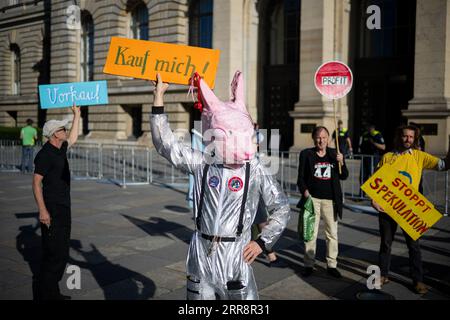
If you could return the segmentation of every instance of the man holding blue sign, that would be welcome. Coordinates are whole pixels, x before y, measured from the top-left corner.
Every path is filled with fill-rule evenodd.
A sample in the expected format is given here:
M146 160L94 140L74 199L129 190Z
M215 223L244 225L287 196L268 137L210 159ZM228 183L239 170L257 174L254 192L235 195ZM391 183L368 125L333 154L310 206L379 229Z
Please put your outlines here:
M33 191L39 210L39 216L42 238L42 257L40 273L38 281L38 299L47 300L58 300L71 299L60 294L58 283L62 278L69 256L69 250L71 223L70 172L67 157L67 150L77 141L80 118L80 108L74 105L72 106L73 118L73 125L68 135L66 126L70 120L50 120L45 123L43 129L43 134L48 140L37 154L34 162L35 166L33 181Z

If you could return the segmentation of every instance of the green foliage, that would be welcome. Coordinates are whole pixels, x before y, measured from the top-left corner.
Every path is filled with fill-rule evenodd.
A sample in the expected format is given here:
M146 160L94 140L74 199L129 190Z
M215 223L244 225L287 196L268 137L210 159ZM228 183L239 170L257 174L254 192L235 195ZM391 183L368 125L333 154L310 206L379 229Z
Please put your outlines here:
M20 135L21 127L4 127L0 126L0 140L20 140ZM36 128L38 132L38 140L42 139L42 129L40 128Z

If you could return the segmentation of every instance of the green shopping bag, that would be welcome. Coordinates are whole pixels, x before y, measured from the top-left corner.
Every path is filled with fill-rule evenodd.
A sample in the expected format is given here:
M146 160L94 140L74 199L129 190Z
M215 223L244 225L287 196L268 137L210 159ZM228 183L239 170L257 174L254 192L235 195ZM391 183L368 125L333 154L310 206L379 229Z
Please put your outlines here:
M300 209L298 224L298 234L301 241L307 242L312 240L314 234L315 216L314 208L313 203L311 196L310 196L305 200L301 199L298 205Z

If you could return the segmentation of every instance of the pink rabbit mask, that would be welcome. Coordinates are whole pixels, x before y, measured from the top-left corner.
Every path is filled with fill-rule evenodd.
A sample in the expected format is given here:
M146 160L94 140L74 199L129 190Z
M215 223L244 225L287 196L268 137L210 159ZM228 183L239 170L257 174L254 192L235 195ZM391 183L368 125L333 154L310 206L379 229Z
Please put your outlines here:
M213 92L199 75L195 73L192 80L197 88L198 98L199 101L194 105L202 112L202 126L203 138L207 151L213 151L217 161L222 161L227 164L240 164L248 160L252 159L256 151L256 145L254 142L254 125L251 117L245 105L243 76L240 71L236 71L231 86L231 96L229 101L225 102L219 100Z

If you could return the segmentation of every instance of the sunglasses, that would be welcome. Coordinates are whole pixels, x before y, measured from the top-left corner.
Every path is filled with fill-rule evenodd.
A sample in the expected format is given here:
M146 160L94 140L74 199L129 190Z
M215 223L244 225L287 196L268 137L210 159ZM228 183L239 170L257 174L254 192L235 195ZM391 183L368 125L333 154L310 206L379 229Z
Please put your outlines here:
M59 129L54 133L57 133L62 131L66 132L68 130L64 127Z

